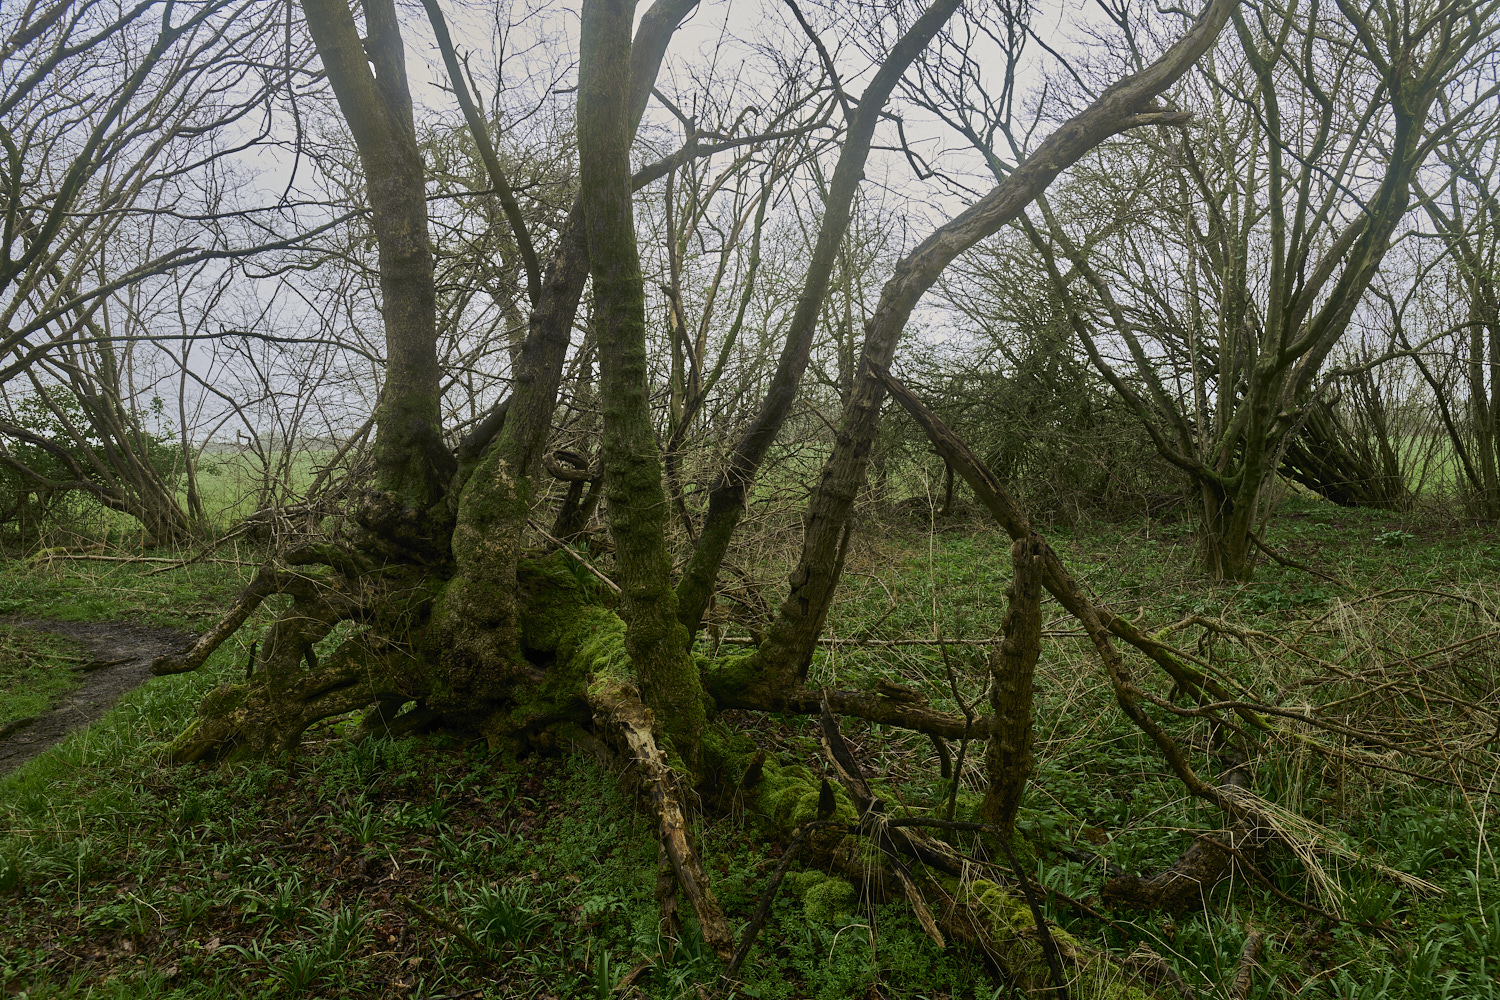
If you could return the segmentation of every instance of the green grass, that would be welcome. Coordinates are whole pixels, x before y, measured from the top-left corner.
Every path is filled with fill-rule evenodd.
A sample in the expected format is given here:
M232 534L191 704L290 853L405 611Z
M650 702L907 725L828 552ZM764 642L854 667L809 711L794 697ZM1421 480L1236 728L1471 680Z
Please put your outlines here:
M74 621L127 619L157 626L200 629L220 614L225 606L252 577L263 551L251 545L229 545L217 552L222 561L206 562L172 569L169 563L195 554L197 550L164 548L104 553L127 559L138 556L156 561L107 562L84 558L66 557L0 560L0 614L20 614L32 617Z
M289 495L298 495L310 486L318 471L335 453L330 450L300 451L292 455L286 466L268 476L255 458L247 453L206 454L197 478L201 501L211 520L221 529L254 512L259 504L259 499L267 489Z
M0 783L0 984L31 997L391 996L598 997L644 962L634 993L663 1000L714 992L720 967L688 924L678 935L659 927L653 828L613 774L580 749L517 761L444 738L349 744L345 722L319 727L291 761L217 768L167 767L159 748L190 719L197 701L244 658L226 646L197 674L149 681L94 726ZM1500 996L1500 877L1490 796L1326 757L1289 738L1268 745L1255 770L1256 793L1325 827L1351 854L1317 853L1330 888L1314 891L1305 859L1281 845L1267 849L1257 869L1284 894L1377 928L1320 918L1241 877L1218 887L1202 911L1179 916L1104 909L1097 899L1105 862L1139 873L1159 870L1222 818L1186 795L1153 746L1120 713L1077 631L1047 603L1048 633L1037 677L1037 770L1020 822L1051 918L1084 941L1122 957L1147 944L1203 997L1226 997L1248 927L1266 935L1267 949L1250 997L1485 998ZM1492 784L1496 749L1470 738L1483 726L1442 700L1461 690L1474 720L1494 717L1500 676L1494 641L1463 646L1456 655L1413 658L1492 630L1500 598L1500 536L1460 522L1414 519L1290 498L1262 536L1275 548L1349 582L1349 588L1267 562L1247 586L1210 585L1193 574L1191 525L1169 520L1087 525L1048 537L1097 598L1155 629L1195 617L1251 631L1245 643L1189 623L1171 639L1261 699L1289 690L1317 705L1348 699L1348 723L1445 743L1449 758L1382 758L1398 767ZM913 517L877 524L850 553L847 583L828 625L833 638L956 640L948 664L933 646L826 646L815 657L813 680L855 687L895 679L954 711L949 662L965 703L983 703L985 641L997 635L1009 576L1008 541L982 522L938 525ZM956 941L941 951L922 933L904 899L863 902L814 871L788 880L733 996L776 998L993 998L997 992L974 953ZM162 623L200 628L241 584L243 568L210 565L150 576L153 565L12 562L0 568L0 599L75 617L143 616ZM752 813L708 809L697 831L711 879L732 924L742 925L758 902L781 850ZM922 813L947 800L932 744L910 734L849 720L843 728L893 810ZM801 717L728 718L780 763L823 767L816 727ZM1209 725L1152 710L1208 777L1216 771ZM981 747L969 747L958 814L970 815L982 792ZM1438 891L1416 890L1382 873L1377 864L1430 881ZM1143 687L1165 698L1170 685L1131 659ZM1352 740L1340 749L1380 756ZM1403 694L1369 694L1397 681Z
M41 714L55 704L60 697L81 684L81 677L75 668L85 664L86 658L77 654L77 645L51 635L0 625L0 731L9 723Z
M253 455L245 452L205 453L199 466L197 484L201 502L211 530L225 531L268 502L288 502L304 493L311 485L319 470L335 454L332 450L298 451L268 474ZM107 543L125 548L140 547L144 528L136 518L90 501L85 493L69 493L74 502L62 508L60 517L44 532L44 544L70 544L79 540ZM177 477L177 499L183 510L188 510L185 478ZM38 547L36 538L26 539L28 550Z

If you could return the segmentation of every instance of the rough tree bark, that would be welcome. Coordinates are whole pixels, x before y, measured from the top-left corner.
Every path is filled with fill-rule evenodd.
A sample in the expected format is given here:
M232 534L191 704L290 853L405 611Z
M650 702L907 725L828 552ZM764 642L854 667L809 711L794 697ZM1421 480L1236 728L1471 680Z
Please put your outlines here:
M627 624L626 647L646 700L689 768L696 769L704 720L703 691L689 652L687 631L678 620L667 542L668 510L651 416L647 366L644 282L635 238L629 157L631 135L628 88L633 0L586 0L583 10L578 111L580 187L593 283L603 405L603 462L611 532L623 595L620 614Z
M1040 607L1045 571L1045 544L1038 537L1028 535L1012 543L1013 579L1007 594L1008 606L1002 625L1003 641L991 651L989 659L992 724L985 756L988 783L979 813L982 820L1000 829L1003 836L1011 836L1026 785L1033 771L1033 680L1039 654L1041 635Z
M370 0L365 5L367 36L362 39L346 0L304 0L304 15L339 105L354 137L367 187L378 249L386 349L386 378L379 404L375 450L378 487L399 499L399 504L379 506L380 513L406 523L376 526L418 542L422 535L442 528L425 524L428 511L444 497L454 466L441 434L439 372L436 348L436 300L425 194L425 166L417 144L399 24L393 0Z

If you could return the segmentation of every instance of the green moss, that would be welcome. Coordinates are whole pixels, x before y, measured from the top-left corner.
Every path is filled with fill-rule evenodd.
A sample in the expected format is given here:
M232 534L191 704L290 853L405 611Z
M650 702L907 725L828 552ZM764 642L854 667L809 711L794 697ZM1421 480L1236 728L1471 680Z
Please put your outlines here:
M198 710L198 717L203 718L221 718L229 715L242 705L248 696L249 686L242 684L229 683L221 685L211 690L201 701Z
M202 723L201 718L193 718L186 725L180 733L173 739L163 744L158 745L158 752L170 760L178 760L188 748L196 744Z
M763 765L761 778L753 788L747 790L747 805L771 822L778 831L789 831L802 824L816 819L822 780L802 765L784 766L768 759ZM854 805L841 787L833 785L836 807L831 818L852 823L857 817Z
M848 881L811 870L789 873L784 882L784 889L790 894L801 899L807 920L819 923L834 923L838 917L852 912L857 899L857 891Z
M714 787L732 790L741 783L747 767L757 749L753 741L742 731L721 725L711 725L705 729L702 739L701 760L705 779Z
M1024 899L987 880L974 880L958 888L957 897L982 925L1006 967L1011 970L1022 989L1033 990L1050 983L1050 973L1030 909ZM1122 971L1102 956L1084 947L1074 936L1059 928L1050 927L1050 934L1063 958L1071 996L1084 1000L1154 1000L1154 995L1129 982Z
M717 698L719 692L738 692L751 688L761 675L758 648L743 652L711 659L701 654L695 654L694 658L707 691Z
M522 597L520 623L523 641L528 648L553 653L577 623L579 612L586 609L603 610L589 601L590 597L566 563L567 555L559 550L542 559L523 559L518 562L516 570L517 584Z
M564 717L582 710L581 696L587 691L598 692L605 683L630 683L632 677L624 642L626 625L612 610L592 602L560 552L539 560L522 560L516 571L524 599L520 620L523 644L534 652L555 657L543 684L524 694L522 702L512 714L513 722L525 726L539 719Z

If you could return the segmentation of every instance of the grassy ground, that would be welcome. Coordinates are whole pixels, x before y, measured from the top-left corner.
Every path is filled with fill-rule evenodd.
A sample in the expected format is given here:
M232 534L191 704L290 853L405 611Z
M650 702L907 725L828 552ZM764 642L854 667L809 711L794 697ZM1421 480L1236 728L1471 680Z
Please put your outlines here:
M0 732L16 721L41 714L81 682L76 667L85 662L85 658L77 656L74 645L63 639L26 630L0 626Z
M714 995L718 966L689 930L676 940L658 930L656 849L648 826L609 770L579 748L516 762L446 739L348 744L343 722L319 728L290 764L170 769L159 754L208 687L242 667L245 649L230 644L199 674L150 681L99 723L0 783L0 980L12 996L602 997L629 975L633 995L668 998ZM1415 750L1419 738L1449 750L1429 759L1326 738L1346 759L1312 751L1313 729L1267 745L1255 771L1255 793L1326 830L1269 848L1258 865L1269 885L1235 879L1216 890L1202 911L1178 916L1104 909L1096 897L1108 863L1138 873L1160 870L1220 818L1188 798L1152 748L1120 714L1080 638L1052 604L1037 693L1037 773L1022 819L1052 919L1084 940L1124 955L1144 944L1164 956L1199 996L1227 997L1248 929L1267 935L1267 951L1248 997L1479 998L1500 996L1500 867L1492 852L1495 746L1484 741L1500 675L1492 637L1500 611L1500 537L1484 529L1290 500L1262 537L1289 556L1345 581L1348 587L1270 563L1246 587L1211 587L1192 574L1190 526L1172 521L1093 526L1051 536L1064 559L1101 600L1156 629L1183 622L1170 639L1261 699L1326 706ZM852 687L893 679L956 711L948 667L966 704L983 696L983 641L996 635L1009 573L1007 543L982 522L873 521L850 555L848 580L813 679ZM720 997L1004 997L962 945L932 945L902 901L866 904L846 884L807 872L783 890L740 984ZM153 623L201 629L248 569L216 564L151 576L152 564L12 563L0 568L0 608L74 617L145 617ZM780 854L754 814L706 815L699 837L730 921L747 921ZM927 740L851 722L844 727L896 811L938 808L950 792ZM779 762L823 768L815 732L800 718L733 719ZM1208 776L1220 765L1203 722L1158 713ZM959 815L977 802L979 747L969 748ZM951 639L949 664L934 646L851 643ZM1135 662L1147 690L1170 693ZM1375 758L1430 780L1361 763ZM1239 639L1200 623L1232 625Z

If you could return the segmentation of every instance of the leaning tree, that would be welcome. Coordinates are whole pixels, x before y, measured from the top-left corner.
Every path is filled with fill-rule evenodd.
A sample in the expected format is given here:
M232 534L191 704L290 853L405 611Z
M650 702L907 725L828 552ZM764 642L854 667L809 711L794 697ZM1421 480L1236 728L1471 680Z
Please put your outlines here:
M1341 372L1327 363L1352 324L1411 208L1422 171L1437 149L1494 115L1495 4L1481 0L1372 9L1342 2L1333 7L1241 8L1233 16L1234 29L1203 61L1179 99L1200 112L1192 128L1141 133L1107 151L1064 196L1040 199L1027 232L1090 360L1133 411L1163 459L1182 470L1199 495L1201 563L1213 578L1247 580L1254 569L1253 524L1264 514L1262 496L1289 454L1293 470L1316 485L1342 478L1336 428L1327 395Z
M262 143L314 54L306 39L272 30L259 0L115 3L98 0L6 4L0 11L0 387L8 404L0 415L0 468L19 491L40 494L77 490L139 521L154 539L183 541L203 524L193 496L184 509L171 474L193 458L185 442L176 455L148 432L131 368L159 343L162 323L193 310L192 300L213 298L213 286L237 258L303 244L310 232L287 224L283 205L249 205L235 199L234 166L244 152ZM188 297L174 283L193 288Z
M808 506L802 552L768 639L743 656L695 658L692 648L750 487L796 396L882 110L903 74L960 6L958 0L933 0L884 52L858 102L840 96L847 119L816 239L770 388L712 488L695 550L680 580L673 580L662 460L650 421L646 308L632 193L695 153L764 138L693 135L683 152L631 173L629 152L669 40L696 0L656 0L631 36L632 2L589 0L583 5L577 111L579 193L547 263L528 271L530 314L509 397L449 450L442 425L425 168L417 137L395 0L365 0L362 27L346 0L303 0L305 20L360 157L378 251L387 369L377 411L374 482L339 527L272 556L218 624L186 649L154 663L158 675L195 670L273 594L291 598L254 647L245 678L213 689L171 751L181 761L286 751L319 719L362 710L364 732L401 734L436 726L463 729L503 746L539 739L561 727L593 728L634 760L658 811L662 843L709 944L727 958L733 943L688 839L677 775L710 777L708 714L726 708L815 713L837 754L837 715L858 716L949 738L993 736L993 779L984 813L991 828L1009 828L1029 766L1029 668L1035 661L1040 592L1047 587L1089 626L1124 711L1153 736L1192 790L1228 809L1233 804L1194 774L1185 757L1142 709L1111 636L1137 644L1189 687L1208 682L1124 621L1089 603L1042 540L1013 512L1008 525L1018 537L1009 640L991 666L1003 676L991 716L966 721L901 697L811 687L806 672L839 582L856 495L866 474L887 383L885 372L914 307L954 259L1011 221L1064 170L1120 130L1184 120L1153 102L1210 47L1235 3L1214 0L1158 58L1113 84L1012 167L995 187L916 246L896 267L870 317L830 457ZM528 519L554 468L549 439L575 313L589 287L602 403L601 465L614 558L610 600L556 559L527 550ZM878 845L949 869L958 863L924 838L882 827ZM845 788L861 816L880 812L853 762L844 757ZM502 163L485 153L495 190L506 199ZM314 647L338 629L343 641L320 657ZM483 151L484 120L467 115Z

